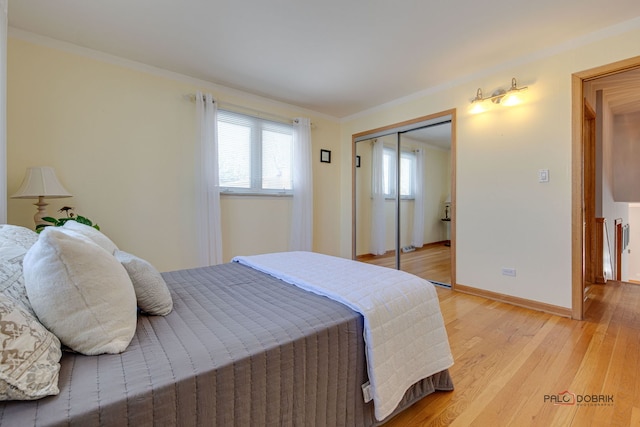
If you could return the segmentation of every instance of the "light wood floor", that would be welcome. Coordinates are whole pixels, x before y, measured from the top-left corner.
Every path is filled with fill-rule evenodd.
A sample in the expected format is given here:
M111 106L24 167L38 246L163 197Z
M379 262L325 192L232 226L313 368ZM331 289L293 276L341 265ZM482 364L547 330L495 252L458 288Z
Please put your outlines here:
M521 426L640 426L640 285L609 281L606 285L596 285L592 303L584 321L576 321L456 292L442 288L437 289L455 363L450 370L455 387L453 392L438 392L426 397L387 423L383 427L428 426ZM545 396L557 395L566 390L579 396L612 395L613 403L569 405L559 406L545 400Z
M445 246L443 242L426 245L412 252L405 253L401 253L401 269L408 272L423 278L447 284L451 284L451 251L449 246ZM357 260L373 264L391 268L395 268L395 252L392 251L380 256L368 255L357 256Z

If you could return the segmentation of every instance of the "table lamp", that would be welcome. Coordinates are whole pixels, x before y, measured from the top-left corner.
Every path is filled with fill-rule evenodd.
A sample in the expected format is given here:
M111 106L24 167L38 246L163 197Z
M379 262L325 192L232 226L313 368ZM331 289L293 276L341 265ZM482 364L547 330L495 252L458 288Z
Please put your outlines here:
M11 196L11 198L34 199L38 199L38 203L34 203L38 210L34 216L34 221L36 225L49 224L41 219L46 216L45 208L48 204L43 200L46 198L63 198L72 196L62 185L58 180L52 167L45 166L41 167L28 167L23 181L17 192Z
M444 203L445 205L445 219L450 219L451 198L451 194L449 193Z

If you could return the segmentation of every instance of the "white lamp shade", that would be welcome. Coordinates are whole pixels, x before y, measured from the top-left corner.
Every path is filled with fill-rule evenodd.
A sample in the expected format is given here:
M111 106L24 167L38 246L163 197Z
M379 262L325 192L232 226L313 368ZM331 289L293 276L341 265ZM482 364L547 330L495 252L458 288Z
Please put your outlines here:
M27 168L25 177L20 187L15 194L12 195L11 198L37 198L41 197L52 198L63 198L72 196L62 185L58 180L52 167L43 166L45 167L31 167Z

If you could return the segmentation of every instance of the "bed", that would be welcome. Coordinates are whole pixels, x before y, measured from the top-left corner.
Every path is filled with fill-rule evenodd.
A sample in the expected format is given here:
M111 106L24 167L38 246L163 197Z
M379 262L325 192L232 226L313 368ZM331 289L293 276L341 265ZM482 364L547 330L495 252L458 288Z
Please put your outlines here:
M376 426L384 422L376 419L374 403L364 401L362 387L369 379L367 366L363 316L341 303L290 284L248 266L234 262L223 265L162 273L173 297L173 311L165 316L138 315L135 336L123 353L88 356L67 352L62 355L59 377L59 394L32 401L0 402L0 425L23 426L80 425L84 426L205 425L230 426ZM404 395L399 405L387 419L423 397L438 390L453 390L453 385L448 370L444 369L415 383Z

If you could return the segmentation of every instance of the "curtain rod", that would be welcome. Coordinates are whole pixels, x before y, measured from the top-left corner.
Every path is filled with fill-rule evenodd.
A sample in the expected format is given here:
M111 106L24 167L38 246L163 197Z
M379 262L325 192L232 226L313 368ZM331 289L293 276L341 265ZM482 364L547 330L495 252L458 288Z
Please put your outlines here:
M249 112L251 116L262 119L265 119L289 124L293 123L297 123L297 119L290 118L271 113L266 112L248 107L243 106L231 103L221 102L214 98L214 102L218 104L221 109L239 113ZM194 103L196 99L196 94L192 94L186 95ZM311 123L311 127L313 128L313 123Z

